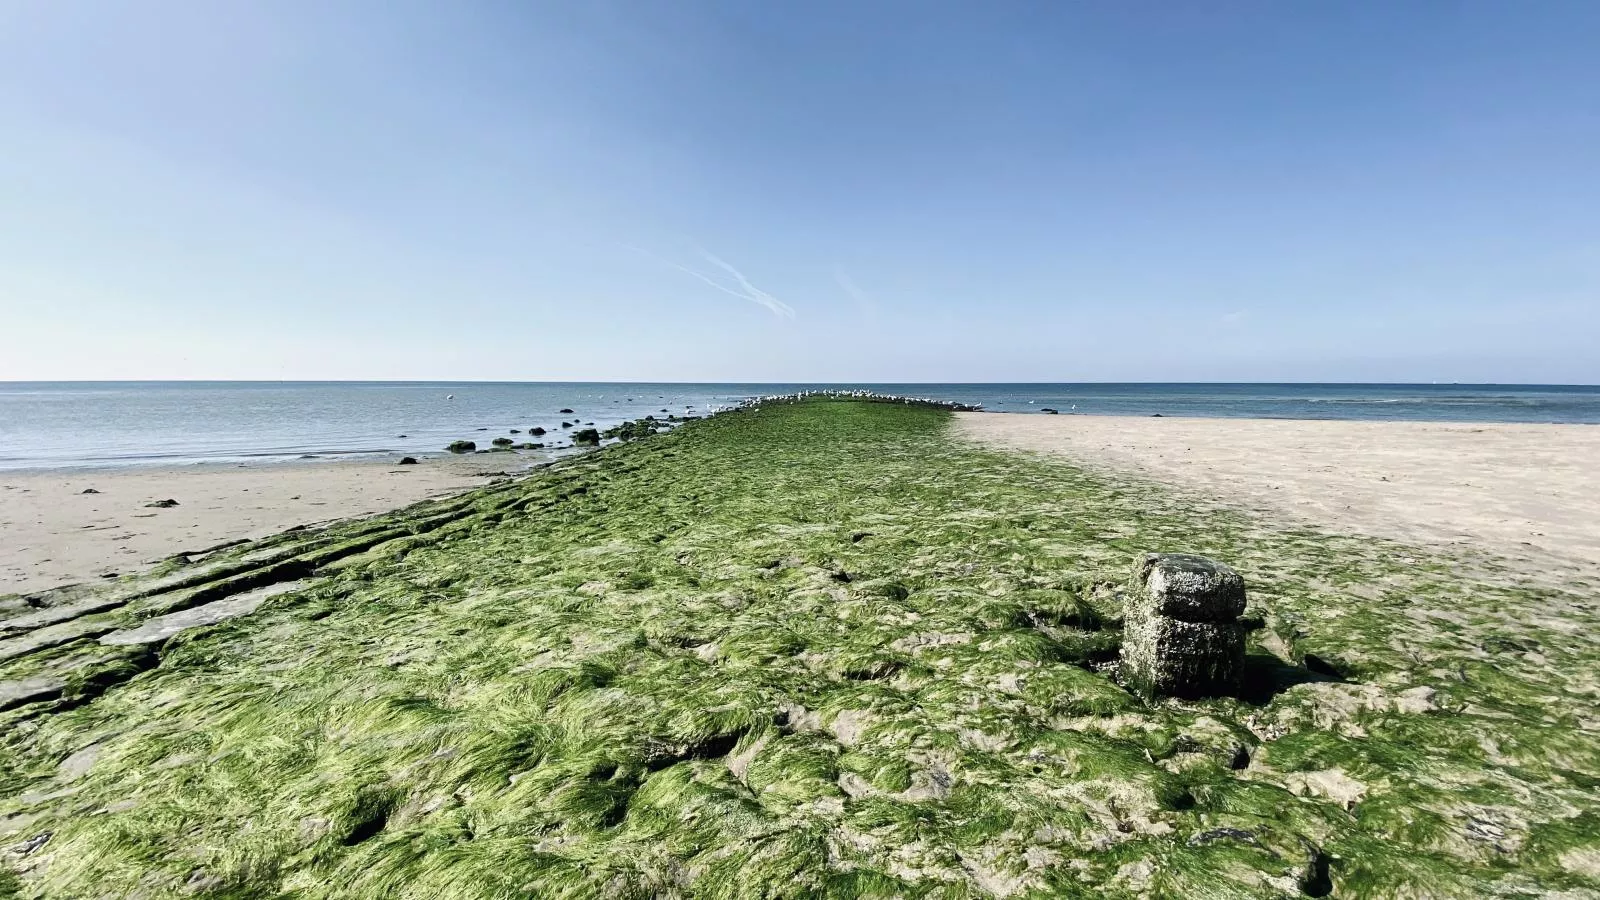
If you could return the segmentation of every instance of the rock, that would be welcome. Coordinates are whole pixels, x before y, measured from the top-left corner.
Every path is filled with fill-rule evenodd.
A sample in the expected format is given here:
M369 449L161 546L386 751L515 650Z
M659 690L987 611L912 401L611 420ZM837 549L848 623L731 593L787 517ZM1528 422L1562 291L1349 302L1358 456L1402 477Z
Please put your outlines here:
M41 677L35 677L12 681L0 682L0 712L30 703L58 699L67 688L66 682L57 679Z
M171 508L179 506L178 501L169 498L155 501L145 504L145 508Z
M79 493L84 494L97 494L102 493L93 487L84 489Z
M528 434L537 437L545 435L547 431L541 427L536 427L529 429Z
M1261 846L1253 832L1229 827L1221 827L1198 833L1191 836L1187 842L1191 846L1198 846L1220 840L1232 840L1257 846Z
M408 437L408 435L404 434L399 434L396 438L403 439L404 439Z
M574 413L574 410L570 408L563 408L558 411L561 414L570 414Z
M47 844L53 836L53 831L45 831L9 848L9 852L18 856L26 856L32 854Z
M1148 697L1164 695L1189 699L1235 692L1243 669L1246 625L1237 620L1246 603L1243 578L1225 564L1192 554L1144 554L1136 563L1126 605L1121 675L1129 686Z
M600 434L596 429L590 428L586 428L578 431L573 434L573 443L577 445L598 446L600 439Z
M305 579L268 585L223 599L182 610L146 619L134 627L101 635L98 642L108 646L131 646L149 644L162 644L181 631L212 625L240 616L251 614L268 599L306 587L308 583Z
M1186 554L1152 554L1144 556L1135 566L1135 584L1144 587L1131 600L1132 604L1148 603L1154 614L1192 622L1234 622L1244 610L1246 602L1244 579L1230 567L1201 556Z
M476 450L476 445L474 441L464 440L458 440L450 443L446 448L447 451L454 453L467 453Z
M496 447L510 447L514 442L510 438L504 437L497 437L492 440L491 444Z
M571 422L563 420L560 424L560 428L569 428L573 425Z
M520 434L522 433L520 429L510 429L509 432L511 434Z
M1041 408L1040 412L1044 414L1050 414L1052 415L1059 414L1057 409L1051 408Z
M400 459L397 464L400 465L414 465L418 464L418 460L413 457L407 456Z

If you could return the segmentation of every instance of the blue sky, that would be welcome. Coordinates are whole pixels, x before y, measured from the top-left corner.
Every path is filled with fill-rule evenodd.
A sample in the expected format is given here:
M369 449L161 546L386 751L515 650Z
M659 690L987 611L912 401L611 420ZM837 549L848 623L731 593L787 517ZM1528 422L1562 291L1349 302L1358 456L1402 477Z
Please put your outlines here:
M598 2L0 0L0 378L308 378L987 381L1268 380L1600 382L1600 3L1354 3Z

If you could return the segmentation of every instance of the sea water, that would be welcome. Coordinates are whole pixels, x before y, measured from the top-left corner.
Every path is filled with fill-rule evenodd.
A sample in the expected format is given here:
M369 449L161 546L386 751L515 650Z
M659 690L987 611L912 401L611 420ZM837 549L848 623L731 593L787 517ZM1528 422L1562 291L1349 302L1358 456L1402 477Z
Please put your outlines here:
M1041 414L1047 407L1061 414L1553 423L1600 423L1600 387L1528 385L1264 384L803 384L331 382L0 382L0 470L89 467L435 453L454 440L466 438L485 448L494 437L553 443L578 426L607 427L646 415L700 415L753 396L809 389L860 389L977 404L994 411ZM535 426L551 432L540 439L525 434Z

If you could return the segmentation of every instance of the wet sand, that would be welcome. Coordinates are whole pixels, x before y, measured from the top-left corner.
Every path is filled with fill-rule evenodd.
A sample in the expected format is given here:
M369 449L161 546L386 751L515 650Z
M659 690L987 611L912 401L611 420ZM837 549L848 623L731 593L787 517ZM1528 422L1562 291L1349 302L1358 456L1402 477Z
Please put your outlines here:
M293 527L376 513L487 484L493 473L518 471L540 460L511 453L422 459L418 465L398 466L393 460L197 465L184 467L0 473L0 594L25 593L137 571L174 554L200 550L226 541L259 538ZM178 503L165 509L146 505L168 499Z
M1084 465L1140 475L1243 508L1347 533L1364 534L1422 544L1470 545L1521 564L1531 575L1567 571L1590 577L1600 574L1600 427L1588 425L1496 424L1145 417L1060 416L1000 413L963 413L956 416L956 433L985 445L1062 455Z

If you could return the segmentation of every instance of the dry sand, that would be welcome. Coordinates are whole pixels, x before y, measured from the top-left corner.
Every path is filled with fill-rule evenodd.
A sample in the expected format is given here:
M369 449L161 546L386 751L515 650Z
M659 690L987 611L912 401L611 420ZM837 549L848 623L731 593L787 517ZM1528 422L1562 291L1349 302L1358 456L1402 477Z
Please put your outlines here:
M1142 417L1056 416L1032 414L958 413L957 433L983 444L1063 455L1087 466L1137 474L1245 508L1346 533L1365 534L1416 543L1468 545L1524 565L1530 575L1570 572L1590 577L1600 573L1600 426Z
M510 453L422 459L418 465L399 466L390 461L326 461L235 466L223 465L58 472L0 473L0 593L23 593L135 571L180 552L199 550L225 541L263 537L295 526L375 513L486 484L487 474L522 469L535 460ZM179 502L175 508L153 508L145 504L168 498Z

